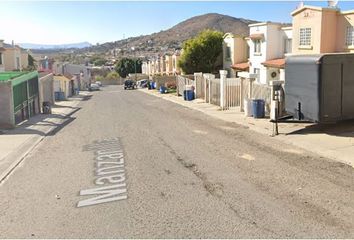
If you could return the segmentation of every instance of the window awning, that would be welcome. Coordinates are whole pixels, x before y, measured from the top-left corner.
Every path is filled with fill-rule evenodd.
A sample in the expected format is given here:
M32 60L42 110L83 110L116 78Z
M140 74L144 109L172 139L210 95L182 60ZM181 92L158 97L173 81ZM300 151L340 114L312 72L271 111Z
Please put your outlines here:
M255 40L260 39L264 39L264 34L262 33L258 33L260 34L251 34L249 37L250 39Z
M242 62L244 63L240 63L234 64L230 67L236 70L240 70L244 71L249 69L249 63L247 62Z
M285 58L281 58L283 59L274 59L263 62L262 65L264 65L266 67L283 68L284 68L285 64Z

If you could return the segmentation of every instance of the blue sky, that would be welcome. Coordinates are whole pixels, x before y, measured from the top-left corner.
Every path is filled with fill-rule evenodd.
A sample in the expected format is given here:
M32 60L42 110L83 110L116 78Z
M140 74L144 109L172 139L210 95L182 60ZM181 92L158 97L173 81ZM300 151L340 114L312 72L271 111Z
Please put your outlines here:
M46 1L32 2L20 2L0 1L1 9L0 22L4 23L0 29L0 39L5 39L5 43L13 40L17 43L25 43L60 44L87 41L94 44L117 40L129 37L143 35L167 29L182 21L194 16L212 12L255 20L262 21L291 22L290 12L294 10L300 1L264 1L260 2L232 1L224 2L220 1L196 2L183 1L177 2L165 1L151 2L147 1L141 2L119 2L115 1L105 2L82 1L78 2L71 2L67 1L61 2ZM338 6L343 10L354 9L354 1L342 1ZM305 1L305 5L326 6L326 1Z

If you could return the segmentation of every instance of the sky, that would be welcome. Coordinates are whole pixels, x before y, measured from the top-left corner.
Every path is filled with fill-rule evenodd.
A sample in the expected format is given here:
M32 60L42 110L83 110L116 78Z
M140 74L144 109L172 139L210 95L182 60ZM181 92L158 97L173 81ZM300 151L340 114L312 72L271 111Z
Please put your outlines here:
M84 1L75 2L67 1L39 1L35 2L25 1L0 1L0 7L1 11L0 18L1 25L0 30L0 38L9 44L13 39L15 43L61 44L87 41L93 44L119 40L125 38L149 34L167 29L191 17L208 13L216 13L259 21L292 22L290 14L301 1L263 1L259 2L253 1L200 1L196 2L186 1L135 1L131 2L125 1L110 1L106 2ZM354 9L354 1L339 1L338 6L341 10L347 10ZM327 6L326 1L305 1L305 5Z

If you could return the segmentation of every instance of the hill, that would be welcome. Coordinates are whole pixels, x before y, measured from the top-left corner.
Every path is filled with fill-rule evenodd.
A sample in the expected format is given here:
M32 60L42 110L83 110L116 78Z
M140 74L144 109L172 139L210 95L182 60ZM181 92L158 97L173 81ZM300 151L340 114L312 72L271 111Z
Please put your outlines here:
M208 29L217 30L225 33L230 32L237 35L248 36L249 32L249 28L248 25L256 22L256 21L228 16L215 13L210 13L190 18L180 23L169 29L148 35L130 38L114 42L110 42L78 50L77 52L105 53L109 51L114 56L129 56L133 55L131 48L134 47L136 56L149 56L164 52L172 52L173 50L182 46L183 41L193 37L203 30Z
M62 44L55 44L51 45L47 44L42 44L24 43L19 43L18 45L23 48L28 49L39 49L43 50L54 49L59 49L84 48L92 46L90 43L86 42L80 42L80 43Z

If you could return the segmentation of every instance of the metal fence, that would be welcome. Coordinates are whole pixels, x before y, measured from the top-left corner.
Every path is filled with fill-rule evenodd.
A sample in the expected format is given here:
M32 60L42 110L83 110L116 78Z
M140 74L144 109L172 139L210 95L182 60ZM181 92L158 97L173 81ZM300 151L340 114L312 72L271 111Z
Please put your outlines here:
M231 108L240 106L241 102L241 96L242 98L241 89L241 79L237 78L227 78L225 82L224 91L224 106L220 106L224 109L229 109Z
M220 79L215 78L211 78L210 81L209 91L210 97L209 99L210 103L215 105L220 106Z

